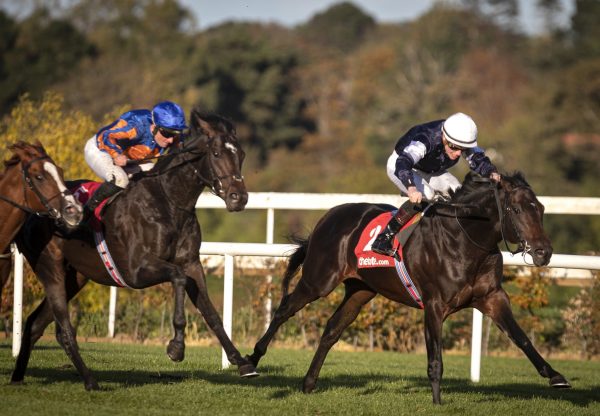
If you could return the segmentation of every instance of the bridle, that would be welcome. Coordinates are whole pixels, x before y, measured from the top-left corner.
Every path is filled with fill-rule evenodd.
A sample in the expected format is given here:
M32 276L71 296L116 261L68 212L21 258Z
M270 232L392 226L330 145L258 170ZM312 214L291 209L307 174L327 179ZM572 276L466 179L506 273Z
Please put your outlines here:
M505 191L504 202L504 209L502 206L499 193L496 185L489 178L477 178L476 182L488 182L493 191L499 217L501 235L507 251L513 255L518 253L522 253L523 257L531 252L531 246L526 239L522 237L518 228L516 226L512 215L519 215L509 203L510 198L510 194L519 189L531 189L526 186L517 186L509 191ZM509 219L513 230L519 241L517 248L513 250L510 249L504 230L507 223L507 218ZM474 241L460 222L458 215L454 215L460 229L467 237L469 241L480 249L491 252L495 250L497 247L487 248Z
M205 177L196 167L192 165L193 172L203 185L207 186L213 194L223 198L226 196L226 191L223 187L223 180L229 179L233 182L241 182L244 180L243 176L236 174L224 175L218 176L213 167L212 163L208 163L208 173L210 178ZM196 140L206 140L206 149L184 148L178 149L166 155L146 158L135 162L140 163L153 159L161 159L172 158L177 155L184 153L188 153L195 156L187 159L185 157L182 162L176 165L169 167L169 170L185 164L193 162L205 156L210 158L215 157L210 150L211 145L216 138L205 135L200 135L197 139L193 139L189 142ZM160 173L145 173L145 176L152 176L157 175Z
M72 193L68 190L60 192L48 199L41 193L34 183L29 172L30 166L35 162L46 159L50 160L49 156L45 155L33 159L25 163L21 160L22 167L21 171L23 180L23 193L25 201L25 204L21 204L7 197L0 195L0 199L30 214L33 214L40 217L48 217L59 221L62 217L61 213L50 205L50 201L58 197L65 197ZM27 200L27 188L33 191L47 211L39 211L33 210Z

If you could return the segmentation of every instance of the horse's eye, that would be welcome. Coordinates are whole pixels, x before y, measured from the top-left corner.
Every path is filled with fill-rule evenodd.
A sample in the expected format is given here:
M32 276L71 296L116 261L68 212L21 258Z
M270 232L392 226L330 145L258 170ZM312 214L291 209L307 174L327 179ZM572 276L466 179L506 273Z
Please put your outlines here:
M219 157L220 155L220 153L216 151L214 151L213 154L214 157Z
M41 181L44 179L42 175L36 175L35 178L36 180Z
M513 208L513 210L515 213L516 214L520 214L521 210L518 208Z

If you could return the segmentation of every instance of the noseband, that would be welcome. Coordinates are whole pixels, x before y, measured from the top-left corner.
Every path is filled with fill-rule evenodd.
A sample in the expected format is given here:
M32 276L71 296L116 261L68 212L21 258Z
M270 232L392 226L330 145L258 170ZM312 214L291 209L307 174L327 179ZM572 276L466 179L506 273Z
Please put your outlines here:
M47 159L50 160L50 156L41 156L36 158L35 158L25 164L22 161L23 193L25 200L25 205L20 204L10 199L0 195L0 199L1 199L22 210L30 214L33 214L42 217L46 216L59 221L62 217L61 212L50 206L50 201L58 197L64 197L71 194L70 191L66 190L55 195L49 199L44 196L34 184L29 171L30 167L34 162ZM36 211L30 208L27 199L27 188L33 191L39 199L42 204L46 209L46 211Z

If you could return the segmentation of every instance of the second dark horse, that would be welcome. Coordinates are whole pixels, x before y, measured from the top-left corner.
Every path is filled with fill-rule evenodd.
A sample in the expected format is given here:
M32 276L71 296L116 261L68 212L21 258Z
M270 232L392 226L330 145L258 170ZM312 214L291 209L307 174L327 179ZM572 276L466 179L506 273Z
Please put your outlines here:
M140 289L166 282L172 282L175 300L173 323L175 334L167 349L168 356L175 362L184 359L184 333L185 327L184 298L186 292L219 340L231 362L237 365L242 376L252 376L257 374L253 365L242 357L225 332L221 319L208 296L204 272L198 258L202 235L195 213L196 201L206 185L224 200L229 211L244 210L248 197L241 171L244 154L230 122L216 115L204 114L194 109L191 115L191 132L182 149L161 158L153 169L132 181L119 197L105 210L104 217L106 243L126 285L132 288ZM86 389L99 389L98 384L81 358L73 329L69 319L67 303L89 279L104 285L116 285L105 268L96 250L92 233L85 230L62 236L56 234L52 221L30 217L23 227L17 241L19 248L25 255L45 289L46 297L26 321L22 344L12 376L12 383L22 382L34 344L52 320L57 322L57 337L83 379Z
M474 307L490 317L526 355L541 375L549 379L552 387L570 387L569 383L542 358L513 317L508 296L501 286L503 259L497 244L504 239L517 244L531 254L537 266L548 265L552 252L551 244L543 229L542 222L544 208L522 175L505 176L497 186L470 174L452 199L454 207L462 206L463 212L459 217L453 207L433 206L433 214L424 217L403 249L405 265L416 287L421 294L424 307L425 334L428 362L427 374L431 383L434 403L441 404L440 385L443 371L442 356L442 324L449 315L467 307ZM309 239L300 241L300 246L290 258L283 282L283 295L282 300L267 331L257 343L250 359L256 366L279 327L307 304L328 295L342 282L345 286L345 297L333 316L329 319L312 362L303 382L303 392L313 392L321 368L329 351L341 336L343 330L355 320L362 307L378 294L411 307L419 307L404 288L394 268L358 269L354 249L365 226L379 214L395 208L390 206L362 203L341 205L333 208L318 222ZM302 275L292 293L288 295L289 283L302 265Z

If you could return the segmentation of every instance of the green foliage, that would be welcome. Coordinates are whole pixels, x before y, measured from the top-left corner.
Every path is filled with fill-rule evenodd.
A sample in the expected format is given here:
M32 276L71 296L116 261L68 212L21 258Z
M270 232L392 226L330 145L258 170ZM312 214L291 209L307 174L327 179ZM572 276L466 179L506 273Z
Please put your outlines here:
M12 110L9 117L4 118L0 124L0 158L8 158L6 147L19 140L23 140L31 142L38 140L43 144L47 152L59 166L63 168L66 179L89 178L96 177L84 161L83 150L86 141L94 134L97 129L90 117L77 110L65 110L62 95L48 91L39 102L32 101L28 95L24 95Z
M599 275L596 271L592 286L581 290L578 294L569 301L568 305L562 312L562 318L565 324L564 339L566 344L570 345L573 350L578 351L582 358L590 359L592 357L600 355L600 282Z
M265 163L268 152L272 149L281 146L292 148L300 142L302 135L310 125L302 113L304 104L302 99L293 93L296 81L295 72L298 66L298 56L291 45L279 44L270 39L280 36L281 29L275 28L263 29L254 25L232 23L213 30L205 36L200 38L200 45L196 55L195 76L200 98L198 103L230 118L236 123L237 130L253 146L259 149L260 159Z
M600 31L598 20L600 17L600 3L595 0L575 0L575 12L572 17L571 27L573 39L578 56L585 58L592 58L600 56Z
M299 33L305 38L307 42L312 42L322 46L335 49L345 53L357 48L368 36L374 29L376 25L375 21L372 17L350 2L341 2L332 6L325 11L315 15L305 24L298 29Z
M38 9L22 22L16 23L10 20L5 14L0 12L1 17L0 21L2 28L0 32L0 115L5 114L16 102L19 96L25 93L29 93L35 98L40 98L49 85L65 79L72 71L79 61L93 52L90 44L83 34L78 31L69 20L52 19L46 9Z

